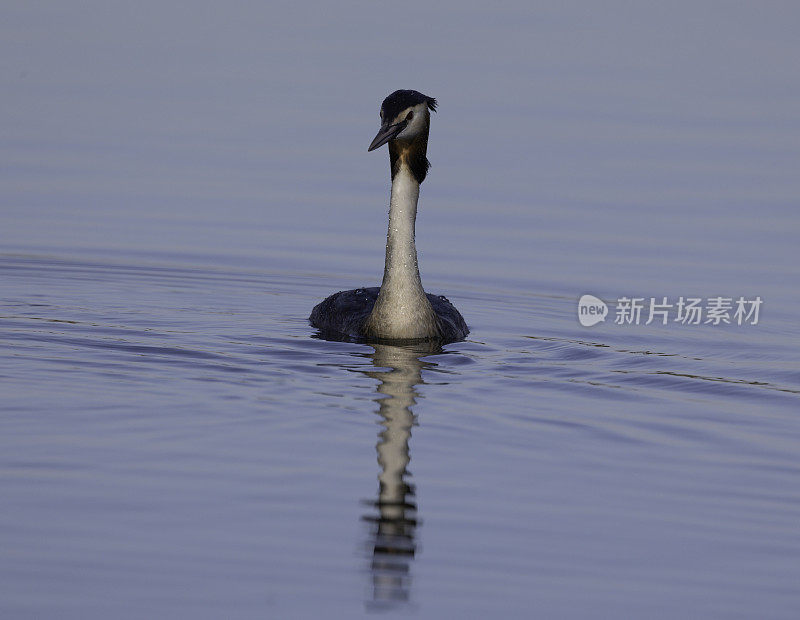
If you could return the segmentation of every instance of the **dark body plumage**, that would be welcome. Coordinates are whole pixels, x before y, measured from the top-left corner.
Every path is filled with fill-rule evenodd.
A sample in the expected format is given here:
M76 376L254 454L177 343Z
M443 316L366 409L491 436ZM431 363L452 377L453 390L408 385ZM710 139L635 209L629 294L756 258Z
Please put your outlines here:
M362 328L366 319L372 311L380 290L379 286L336 292L314 307L309 318L312 325L320 330L322 336L334 340L361 341L365 339ZM469 330L462 316L447 298L443 296L426 293L437 317L442 335L441 343L453 342L465 338Z

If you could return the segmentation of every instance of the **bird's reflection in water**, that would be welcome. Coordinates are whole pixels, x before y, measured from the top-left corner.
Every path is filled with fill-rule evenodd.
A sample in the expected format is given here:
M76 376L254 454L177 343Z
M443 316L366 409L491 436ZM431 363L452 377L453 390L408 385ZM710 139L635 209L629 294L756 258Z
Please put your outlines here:
M369 544L372 552L371 567L371 599L367 603L368 609L382 609L409 602L411 579L410 566L416 551L415 535L418 522L414 486L408 482L409 442L415 421L411 408L416 402L416 386L422 382L421 373L423 368L436 366L431 362L420 358L442 352L440 346L426 343L401 346L375 344L372 358L376 370L366 371L367 375L378 380L378 414L382 417L377 446L378 461L380 465L378 499L372 504L377 510L364 516L364 520L372 524Z

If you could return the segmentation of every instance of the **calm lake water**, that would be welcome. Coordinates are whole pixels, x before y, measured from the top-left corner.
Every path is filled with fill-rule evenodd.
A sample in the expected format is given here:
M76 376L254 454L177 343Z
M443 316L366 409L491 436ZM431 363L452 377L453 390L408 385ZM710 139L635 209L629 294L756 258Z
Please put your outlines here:
M0 615L4 618L353 618L378 612L434 618L795 618L800 605L800 362L798 354L800 143L800 12L794 4L582 4L536 9L522 2L496 6L358 3L248 6L213 3L58 4L6 3L0 23L0 405ZM375 346L321 340L306 320L313 305L335 290L380 284L390 177L386 150L367 154L383 97L397 88L413 88L440 99L428 149L433 168L422 188L417 239L424 285L454 302L472 329L467 340L440 348ZM763 300L757 322L688 325L675 320L679 297ZM672 302L668 324L616 324L621 297ZM606 301L607 320L589 328L578 323L577 302L586 293Z

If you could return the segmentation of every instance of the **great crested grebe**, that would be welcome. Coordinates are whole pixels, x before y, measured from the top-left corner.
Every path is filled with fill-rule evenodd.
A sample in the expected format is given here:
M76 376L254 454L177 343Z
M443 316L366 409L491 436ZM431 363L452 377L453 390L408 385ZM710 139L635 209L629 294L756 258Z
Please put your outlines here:
M384 99L380 111L381 127L367 150L372 151L388 142L392 180L384 276L381 286L337 292L314 307L308 320L325 335L376 341L413 341L425 340L450 342L462 339L470 332L460 312L444 297L425 293L420 279L415 242L415 223L420 185L425 179L430 164L426 156L431 111L436 111L437 100L413 90L397 90Z

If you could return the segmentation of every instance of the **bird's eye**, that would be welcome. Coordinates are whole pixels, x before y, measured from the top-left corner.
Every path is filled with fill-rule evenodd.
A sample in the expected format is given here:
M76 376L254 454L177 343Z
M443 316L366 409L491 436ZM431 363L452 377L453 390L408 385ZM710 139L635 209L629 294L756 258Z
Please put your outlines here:
M407 121L411 121L413 117L413 111L409 111L409 112L405 119Z

